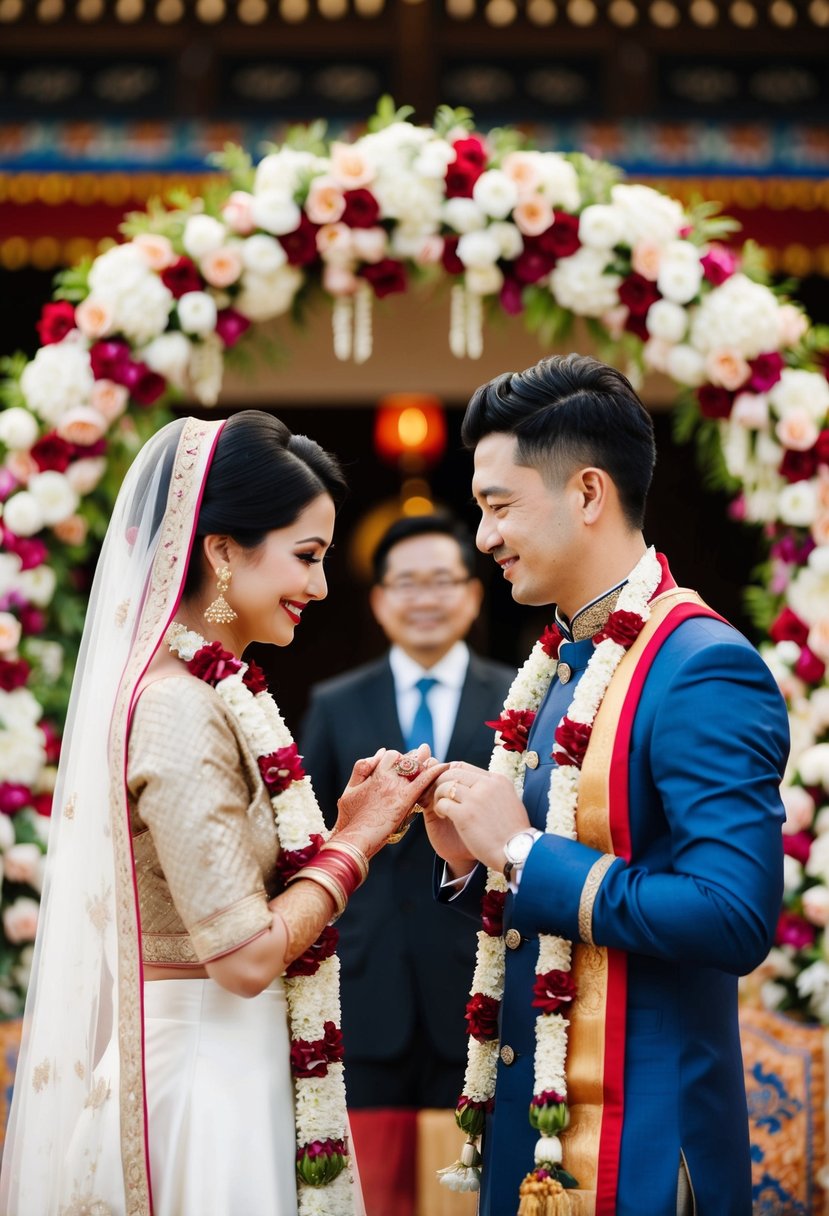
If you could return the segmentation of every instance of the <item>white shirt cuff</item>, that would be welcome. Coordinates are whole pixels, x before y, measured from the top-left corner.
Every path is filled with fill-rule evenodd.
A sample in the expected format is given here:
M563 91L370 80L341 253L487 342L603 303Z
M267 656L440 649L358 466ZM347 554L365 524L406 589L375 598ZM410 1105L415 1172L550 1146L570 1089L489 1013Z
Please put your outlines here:
M450 902L455 899L464 892L477 867L477 865L465 875L459 876L453 879L447 877L447 866L444 862L442 879L440 885L440 890L454 890Z

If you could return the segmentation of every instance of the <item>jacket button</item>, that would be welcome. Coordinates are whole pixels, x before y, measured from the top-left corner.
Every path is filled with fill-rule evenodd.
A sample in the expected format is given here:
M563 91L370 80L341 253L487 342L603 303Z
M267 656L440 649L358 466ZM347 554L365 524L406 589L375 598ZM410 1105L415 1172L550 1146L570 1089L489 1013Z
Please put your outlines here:
M511 1065L514 1061L516 1057L516 1053L512 1047L508 1045L503 1045L500 1050L500 1058L503 1064L507 1066Z
M527 768L534 769L538 766L539 760L539 756L537 752L533 751L528 751L526 754L525 761Z
M517 949L521 943L521 934L516 928L510 928L505 935L505 945L511 950Z
M571 679L572 673L572 668L565 662L559 662L557 669L557 673L560 683L565 684Z

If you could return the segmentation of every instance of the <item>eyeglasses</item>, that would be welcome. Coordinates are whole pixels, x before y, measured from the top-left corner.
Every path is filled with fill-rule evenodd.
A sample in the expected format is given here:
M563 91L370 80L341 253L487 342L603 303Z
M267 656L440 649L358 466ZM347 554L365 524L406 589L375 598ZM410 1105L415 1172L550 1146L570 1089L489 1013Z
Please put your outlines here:
M460 587L465 586L471 581L469 577L455 579L447 578L439 578L431 580L417 581L402 580L394 583L386 583L380 584L387 592L402 601L412 601L422 595L432 596L439 599L448 599L455 595Z

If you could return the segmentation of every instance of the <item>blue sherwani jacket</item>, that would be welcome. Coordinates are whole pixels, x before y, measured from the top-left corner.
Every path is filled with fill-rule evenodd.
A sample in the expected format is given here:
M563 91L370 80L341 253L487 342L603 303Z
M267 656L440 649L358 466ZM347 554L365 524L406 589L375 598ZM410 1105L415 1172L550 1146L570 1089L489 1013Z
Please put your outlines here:
M604 876L593 906L594 943L627 953L628 971L623 1128L615 1216L676 1216L679 1167L684 1158L698 1216L750 1216L752 1204L747 1116L737 1018L737 977L759 965L771 946L782 894L781 800L778 793L788 748L788 721L781 695L759 654L735 629L715 618L696 618L682 622L664 642L646 678L634 721L629 758L631 860L616 859ZM516 1216L519 1182L532 1167L536 1135L526 1117L533 1089L534 1011L530 1004L539 933L552 933L578 942L578 906L586 876L601 854L578 842L547 834L536 842L524 867L517 896L508 895L504 928L517 927L523 940L507 954L500 1036L516 1052L513 1064L499 1063L494 1115L487 1120L480 1216ZM531 730L528 747L538 753L540 764L526 773L524 801L534 827L545 827L554 732L594 651L591 639L561 645L559 656L574 672L568 684L554 679ZM484 884L480 871L456 902L474 912Z

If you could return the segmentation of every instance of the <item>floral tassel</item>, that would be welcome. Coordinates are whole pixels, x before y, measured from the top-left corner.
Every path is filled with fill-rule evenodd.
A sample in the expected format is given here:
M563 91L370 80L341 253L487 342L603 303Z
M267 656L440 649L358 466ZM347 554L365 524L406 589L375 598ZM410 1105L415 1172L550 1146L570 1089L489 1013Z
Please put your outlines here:
M449 341L451 353L457 358L465 358L467 351L466 302L466 290L463 285L454 284L451 291Z
M363 284L358 289L354 298L354 344L353 355L355 363L360 364L368 360L372 354L373 346L372 305L372 290L367 284Z
M349 361L352 354L353 317L353 302L351 297L341 297L334 299L332 315L332 328L334 352L336 357L341 361Z
M537 1169L525 1177L520 1186L518 1216L570 1216L572 1209L570 1199L564 1186L552 1177L543 1169Z
M465 326L466 338L466 354L471 359L479 359L483 352L483 310L482 299L479 294L467 291L465 300L466 308Z
M474 1137L470 1137L463 1146L460 1159L453 1164L438 1171L440 1184L455 1192L476 1191L480 1190L481 1166L482 1159Z

